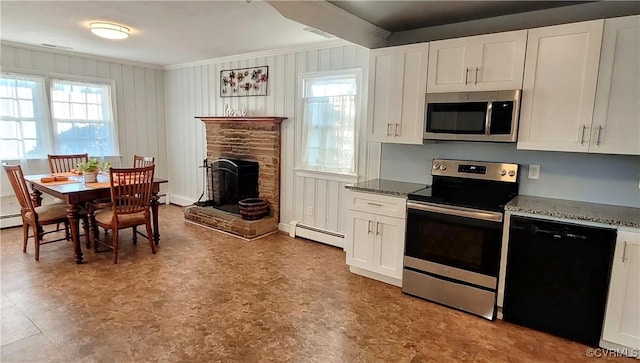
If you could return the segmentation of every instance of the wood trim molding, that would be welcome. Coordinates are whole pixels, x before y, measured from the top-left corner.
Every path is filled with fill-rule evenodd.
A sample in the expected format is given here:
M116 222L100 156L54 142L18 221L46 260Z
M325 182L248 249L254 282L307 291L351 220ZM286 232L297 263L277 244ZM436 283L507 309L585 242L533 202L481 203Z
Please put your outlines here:
M199 119L206 124L207 123L235 122L259 122L270 123L279 125L288 117L226 117L204 116L196 116L195 118Z

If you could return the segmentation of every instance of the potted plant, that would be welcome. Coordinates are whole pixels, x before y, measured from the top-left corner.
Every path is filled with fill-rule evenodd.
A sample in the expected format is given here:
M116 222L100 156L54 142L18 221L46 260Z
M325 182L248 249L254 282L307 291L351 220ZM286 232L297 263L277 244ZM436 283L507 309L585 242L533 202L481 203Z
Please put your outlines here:
M76 171L82 173L85 183L90 182L97 182L97 175L100 170L105 171L109 170L111 166L110 162L106 162L100 161L95 158L90 158L88 161L79 163L76 168Z

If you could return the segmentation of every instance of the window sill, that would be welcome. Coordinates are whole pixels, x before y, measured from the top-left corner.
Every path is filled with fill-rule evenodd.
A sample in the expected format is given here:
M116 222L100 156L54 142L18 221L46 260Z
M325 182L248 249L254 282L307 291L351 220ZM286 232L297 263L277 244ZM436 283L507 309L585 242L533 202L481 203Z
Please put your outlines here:
M298 168L294 168L294 174L297 176L314 178L318 179L322 179L333 180L348 183L354 183L358 181L359 175L356 174L340 173L324 171Z

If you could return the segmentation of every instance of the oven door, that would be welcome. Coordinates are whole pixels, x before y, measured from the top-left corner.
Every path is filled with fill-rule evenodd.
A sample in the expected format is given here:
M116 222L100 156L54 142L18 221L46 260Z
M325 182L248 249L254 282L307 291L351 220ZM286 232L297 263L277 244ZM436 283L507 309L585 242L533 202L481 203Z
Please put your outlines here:
M452 206L408 201L408 209L405 254L405 267L492 289L496 288L500 257L503 221L503 213L483 211Z

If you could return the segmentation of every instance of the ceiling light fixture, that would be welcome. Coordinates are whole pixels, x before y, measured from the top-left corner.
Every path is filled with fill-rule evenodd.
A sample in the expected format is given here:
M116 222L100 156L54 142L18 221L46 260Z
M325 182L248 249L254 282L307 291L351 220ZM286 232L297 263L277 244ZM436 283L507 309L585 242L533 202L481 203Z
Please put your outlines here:
M90 28L91 32L98 36L108 39L124 39L128 38L129 34L129 28L119 25L111 23L103 22L94 22L90 24Z

